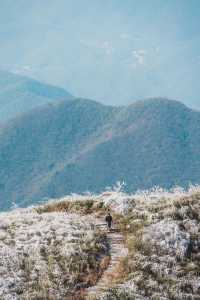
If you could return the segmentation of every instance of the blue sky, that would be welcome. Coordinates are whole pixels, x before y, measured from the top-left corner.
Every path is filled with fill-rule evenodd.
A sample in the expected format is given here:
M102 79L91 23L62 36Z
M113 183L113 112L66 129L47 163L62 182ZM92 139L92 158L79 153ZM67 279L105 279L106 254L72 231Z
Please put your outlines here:
M199 82L200 74L200 0L80 0L0 0L0 68L27 75L46 82L65 87L69 91L75 95L94 99L109 104L128 104L136 100L149 97L160 96L179 100L192 107L200 108L200 86Z

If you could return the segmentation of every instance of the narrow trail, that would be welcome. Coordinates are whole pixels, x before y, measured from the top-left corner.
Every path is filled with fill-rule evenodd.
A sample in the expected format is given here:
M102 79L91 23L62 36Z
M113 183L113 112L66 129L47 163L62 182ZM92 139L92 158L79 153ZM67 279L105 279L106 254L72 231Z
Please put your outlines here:
M86 294L86 299L89 300L95 299L95 296L99 296L105 292L109 287L111 287L113 275L115 274L118 265L121 259L127 256L128 252L128 250L125 246L124 242L124 238L122 234L114 228L109 232L107 232L107 236L109 245L109 253L111 258L108 267L104 272L101 277L98 281L96 285L87 289ZM102 230L106 230L106 225L101 223L96 225L102 229Z

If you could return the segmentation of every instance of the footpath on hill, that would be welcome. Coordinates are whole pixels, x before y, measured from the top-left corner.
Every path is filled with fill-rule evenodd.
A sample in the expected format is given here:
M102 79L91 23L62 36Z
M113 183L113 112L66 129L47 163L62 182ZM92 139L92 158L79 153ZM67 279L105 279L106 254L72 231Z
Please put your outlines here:
M105 225L103 220L98 220L96 226L97 226L102 230L107 232L107 237L109 245L109 250L110 260L109 264L107 268L99 279L96 285L89 287L86 291L86 298L84 299L91 300L95 299L98 297L104 294L108 289L112 287L113 283L113 279L114 277L121 260L128 255L128 249L125 247L124 238L123 234L116 228L114 227L109 231L107 231L106 224Z

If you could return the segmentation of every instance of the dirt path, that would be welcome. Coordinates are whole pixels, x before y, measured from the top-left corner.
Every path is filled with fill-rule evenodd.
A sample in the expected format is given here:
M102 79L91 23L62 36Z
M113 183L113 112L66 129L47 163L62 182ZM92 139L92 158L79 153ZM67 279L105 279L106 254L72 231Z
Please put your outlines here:
M109 248L109 253L111 257L111 259L108 267L104 272L102 276L99 280L96 285L87 289L87 294L86 298L87 300L91 300L100 295L104 292L110 287L112 282L112 278L116 271L116 269L121 258L127 256L128 252L128 251L124 244L124 238L122 234L115 229L111 230L113 231L107 233L108 241L110 249ZM104 224L98 224L98 225L101 229L106 230L106 228Z

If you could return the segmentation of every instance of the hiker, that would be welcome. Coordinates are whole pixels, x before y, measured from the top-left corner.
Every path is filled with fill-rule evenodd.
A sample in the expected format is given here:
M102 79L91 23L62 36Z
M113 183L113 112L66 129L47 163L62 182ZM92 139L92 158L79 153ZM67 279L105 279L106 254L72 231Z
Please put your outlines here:
M112 217L110 213L109 211L105 219L105 220L107 224L107 227L110 231L112 224Z

